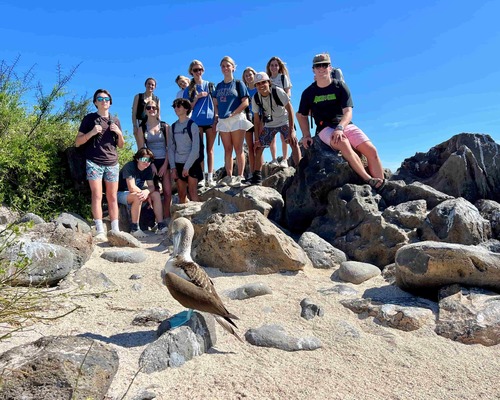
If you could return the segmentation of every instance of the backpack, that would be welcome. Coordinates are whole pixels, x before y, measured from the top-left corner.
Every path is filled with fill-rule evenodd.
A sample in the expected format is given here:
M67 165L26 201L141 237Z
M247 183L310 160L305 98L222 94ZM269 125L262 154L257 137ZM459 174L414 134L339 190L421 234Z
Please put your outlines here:
M204 146L202 141L200 139L200 143L199 156L195 163L199 163L203 161L204 159ZM192 119L189 119L188 122L186 129L191 141L193 141L192 132L192 126L194 122ZM175 144L175 127L177 122L174 122L171 126L172 132L172 136L174 144Z
M340 68L333 68L332 66L332 70L331 75L332 79L336 79L341 82L345 82L345 80L342 72Z
M277 90L275 86L271 86L271 92L272 98L270 99L274 99L275 102L277 106L283 106L283 104L281 100L278 95ZM259 115L262 116L264 108L260 97L258 92L256 92L252 98L256 101L255 102L259 108ZM272 100L271 102L271 112L272 110Z
M147 129L146 124L147 120L141 122L140 127L142 128L144 136L144 147L147 148L148 148L147 143L147 133L145 133ZM165 141L165 145L167 141L167 126L166 122L162 121L160 121L160 129L161 131L164 135Z

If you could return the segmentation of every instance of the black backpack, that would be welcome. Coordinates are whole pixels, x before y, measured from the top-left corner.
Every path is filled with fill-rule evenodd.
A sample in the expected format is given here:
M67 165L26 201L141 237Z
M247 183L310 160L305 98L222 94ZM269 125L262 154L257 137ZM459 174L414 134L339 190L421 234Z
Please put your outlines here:
M283 106L283 104L281 100L278 95L277 90L275 86L271 86L271 92L272 98L278 107L279 106ZM259 114L262 115L263 109L263 105L260 96L258 92L256 92L253 97L253 98L255 102L259 108ZM271 112L272 110L272 100L271 102Z
M191 141L193 141L192 132L192 126L194 122L191 118L188 121L187 127L184 129L188 131L182 133L187 133L189 136ZM200 139L200 144L199 155L198 159L194 162L202 162L204 159L204 146L202 141ZM172 135L174 144L175 144L175 127L177 122L174 122L171 126L172 131Z

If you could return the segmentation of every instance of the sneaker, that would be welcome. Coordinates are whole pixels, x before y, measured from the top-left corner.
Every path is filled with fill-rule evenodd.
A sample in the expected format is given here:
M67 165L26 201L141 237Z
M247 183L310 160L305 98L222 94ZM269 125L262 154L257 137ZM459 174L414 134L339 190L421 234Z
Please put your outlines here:
M239 176L234 176L236 177L233 177L229 186L234 187L241 187L242 185L243 177Z
M216 186L216 182L212 179L207 179L206 182L205 187L207 187L211 188Z
M219 184L222 186L227 186L232 182L232 178L234 177L229 176L227 176L225 177L219 181Z
M158 235L167 233L168 231L168 226L164 226L164 227L158 229L158 230L154 233Z
M280 167L286 168L288 167L288 163L286 159L283 159L279 164Z
M94 237L94 241L98 243L106 242L107 240L107 236L105 232L100 232Z
M136 238L143 238L147 236L147 234L140 229L133 231L130 234Z
M269 164L269 165L274 167L279 166L279 164L277 160L275 159L273 159Z
M200 188L204 188L205 186L205 180L203 179L204 180L200 180L198 183L198 187Z

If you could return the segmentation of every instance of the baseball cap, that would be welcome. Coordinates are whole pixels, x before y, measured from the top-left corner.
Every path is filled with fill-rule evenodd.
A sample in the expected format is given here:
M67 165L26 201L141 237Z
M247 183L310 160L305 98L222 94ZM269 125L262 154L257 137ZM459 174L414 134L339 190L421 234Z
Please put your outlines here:
M317 64L328 63L330 64L331 63L330 56L328 53L321 53L323 54L318 54L314 56L313 61L313 66Z
M270 79L266 72L260 72L256 74L254 80L254 84L264 81L270 81Z

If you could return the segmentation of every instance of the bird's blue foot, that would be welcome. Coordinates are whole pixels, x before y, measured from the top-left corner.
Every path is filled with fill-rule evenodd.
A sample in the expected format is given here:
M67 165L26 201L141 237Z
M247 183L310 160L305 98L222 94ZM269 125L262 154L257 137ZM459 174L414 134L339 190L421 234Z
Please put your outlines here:
M187 323L190 319L194 310L190 309L185 311L184 311L172 316L172 317L168 318L168 320L170 327L169 329L173 329L183 325Z

